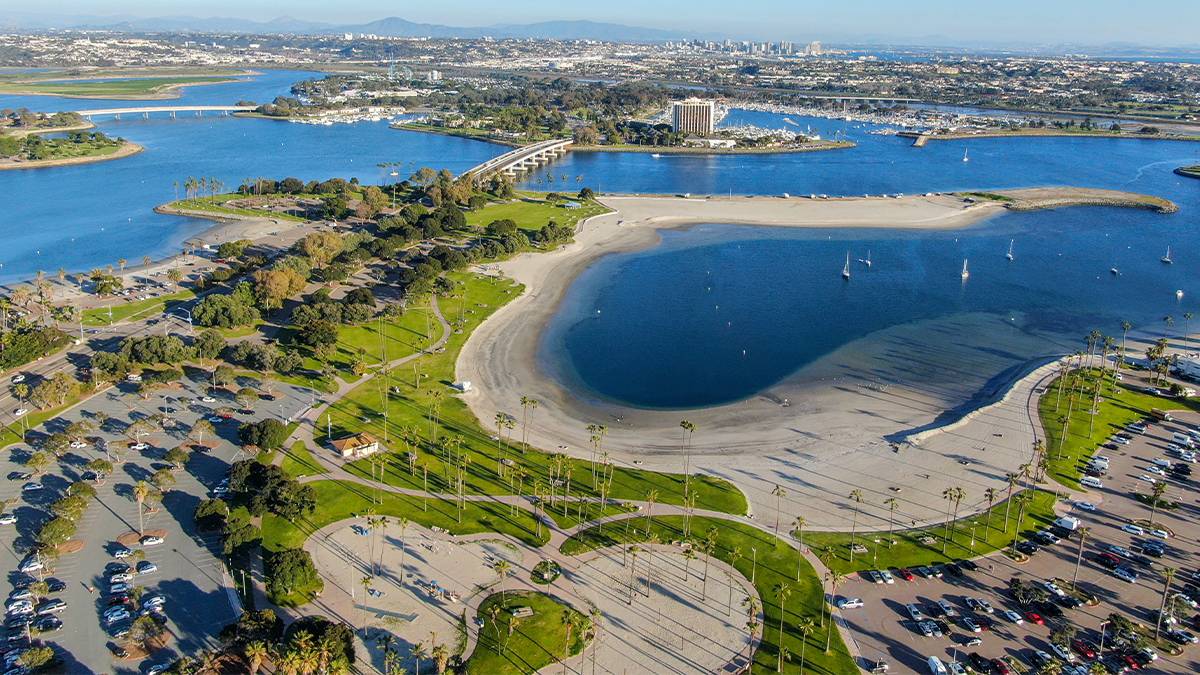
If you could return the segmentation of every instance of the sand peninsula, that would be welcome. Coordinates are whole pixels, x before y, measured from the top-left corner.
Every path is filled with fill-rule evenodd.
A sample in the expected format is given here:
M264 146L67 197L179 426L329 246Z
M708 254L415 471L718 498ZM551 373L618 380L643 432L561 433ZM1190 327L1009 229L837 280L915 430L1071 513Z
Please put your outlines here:
M694 471L728 478L745 491L755 512L771 513L775 502L770 493L777 484L787 490L788 513L803 513L813 528L848 528L851 520L845 494L857 486L866 496L859 527L887 528L886 498L899 497L904 521L931 522L943 517L942 490L949 484L961 485L971 496L963 510L981 508L983 490L1030 458L1034 421L1027 408L1029 394L1055 355L1048 352L1040 364L1016 360L1008 350L975 348L1000 341L1015 353L1038 354L1050 336L1030 334L1015 320L989 316L953 317L895 326L836 350L749 399L698 410L638 410L565 389L541 371L536 354L540 336L574 277L590 264L608 253L645 249L659 241L658 230L707 223L820 228L834 227L945 230L968 227L1013 207L1060 207L1075 204L1171 205L1163 200L1130 193L1058 188L992 192L993 200L954 195L823 199L762 197L698 198L614 196L601 199L613 211L581 223L574 242L553 252L521 255L487 268L486 272L506 275L526 285L522 296L504 306L470 336L456 365L456 378L474 383L464 399L485 425L500 411L520 417L522 395L540 402L530 418L530 443L540 447L566 446L577 454L588 452L590 422L608 426L604 448L616 462L678 472L682 467L680 420L695 423L690 462ZM905 441L914 433L954 422L970 410L1000 400L944 434L925 434L919 446ZM1076 344L1056 344L1055 353L1069 353Z

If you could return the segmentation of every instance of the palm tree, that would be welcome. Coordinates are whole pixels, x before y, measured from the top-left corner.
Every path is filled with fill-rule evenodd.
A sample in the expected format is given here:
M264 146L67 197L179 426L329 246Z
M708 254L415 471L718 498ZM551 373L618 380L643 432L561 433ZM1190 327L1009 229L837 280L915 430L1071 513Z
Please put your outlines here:
M776 505L776 516L774 528L774 541L777 545L778 539L779 525L781 516L781 498L786 495L786 490L776 483L771 493L775 497Z
M799 550L802 555L804 551L804 528L807 522L804 516L796 516L792 523L792 533L794 537L798 531Z
M830 578L831 584L831 596L836 595L836 589L847 580L847 576L840 572L834 572ZM831 638L834 625L834 621L832 617L832 613L830 613L825 650L826 654L830 652Z
M499 580L498 583L501 584L501 603L504 603L505 593L502 585L507 576L510 574L512 567L511 563L504 559L500 559L495 564L493 568L497 575Z
M683 552L683 555L685 559L685 569L684 582L686 583L690 577L690 562L694 560L698 557L694 550L695 546L690 544Z
M984 492L984 496L988 503L987 516L985 523L985 532L990 530L990 521L992 513L992 507L994 500L998 497L998 493L995 488L987 488Z
M792 592L790 585L785 582L774 584L773 593L778 601L780 606L779 637L779 643L782 647L784 643L784 636L783 631L786 612L786 602ZM777 661L777 672L781 672L783 657L782 652L780 650Z
M849 497L854 504L854 509L851 534L850 551L850 561L853 562L855 542L857 519L860 507L863 501L863 496L861 490L855 489L850 492Z
M719 533L716 527L711 527L706 532L704 540L701 547L705 555L705 562L702 585L702 599L706 601L707 595L707 576L709 563L712 553L716 550L716 546Z
M641 548L635 544L636 545L629 546L627 550L632 560L630 571L630 576L628 589L629 591L629 597L627 604L632 604L633 598L635 573L637 556L641 552Z
M894 512L899 502L894 498L890 498L884 499L884 505L888 506L889 510L889 528L888 535L889 547L893 546Z
M653 523L653 516L652 512L659 495L658 490L652 489L646 495L647 508L646 515L646 530L649 531Z
M796 623L795 628L801 635L802 640L801 649L800 673L804 673L805 658L808 636L816 630L816 624L810 617L804 616L799 619Z
M727 617L731 611L732 597L734 585L732 578L732 571L736 571L736 566L738 562L743 556L742 551L740 546L736 546L730 551L729 569L727 572L727 578L729 593L729 597L727 603Z
M697 427L695 424L683 418L679 425L683 431L683 448L685 461L684 472L684 496L686 497L690 488L690 451L691 439Z
M1156 623L1155 630L1154 639L1158 641L1162 621L1166 607L1170 586L1177 571L1175 567L1165 566L1161 570L1164 578L1164 585L1162 595L1162 600Z
M569 608L563 608L561 615L561 622L565 629L565 634L563 654L564 674L566 671L566 662L569 657L572 634L573 630L579 626L579 617L575 611Z
M1004 532L1008 532L1010 510L1011 508L1013 491L1017 483L1017 475L1010 473L1005 475L1008 486L1008 495L1006 499L1005 521Z
M140 536L144 534L143 507L146 500L150 495L152 490L151 486L145 481L138 481L132 491L138 506L139 528L138 532Z
M1183 335L1183 341L1187 342L1189 331L1190 321L1194 318L1194 314L1190 312L1185 312L1183 315L1185 325Z
M450 654L448 648L443 644L435 644L431 650L431 656L435 662L435 668L438 675L442 675L446 671L450 658Z
M400 553L401 557L400 564L400 584L403 588L405 577L405 567L406 545L405 540L406 530L411 522L406 518L402 517L398 519L398 524L401 530L400 545Z
M536 410L539 404L537 400L523 395L520 399L520 403L522 410L522 446L523 450L528 449L527 433L529 417L532 410Z
M259 670L270 655L270 651L266 643L260 640L248 642L243 649L243 653L248 665L250 675L256 675Z
M1152 527L1162 496L1165 494L1167 487L1165 480L1159 480L1152 485L1150 498L1151 504L1151 514L1149 522Z
M414 664L415 675L420 675L420 666L421 660L427 656L426 648L424 642L417 642L412 646L411 653L411 657L413 658Z
M1081 527L1077 533L1079 539L1076 564L1072 581L1072 590L1075 589L1082 558L1082 556L1085 540L1090 536L1091 532L1089 527Z
M1163 317L1164 327L1164 333L1163 335L1165 339L1169 339L1169 330L1174 324L1174 320L1171 315L1167 315Z

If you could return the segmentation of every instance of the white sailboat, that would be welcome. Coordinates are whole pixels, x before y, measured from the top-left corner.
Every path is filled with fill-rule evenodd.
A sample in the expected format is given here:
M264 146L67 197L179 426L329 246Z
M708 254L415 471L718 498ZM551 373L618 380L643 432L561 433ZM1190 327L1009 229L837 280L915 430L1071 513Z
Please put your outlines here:
M845 280L849 280L851 275L850 274L849 257L849 253L847 250L845 262L842 273L842 278Z
M964 162L968 162L970 161L968 151L968 149L964 148L964 154L962 160Z
M1172 264L1173 262L1171 256L1171 252L1169 244L1165 255L1160 259L1162 263L1167 264Z
M968 269L968 263L967 259L964 259L963 266L961 273L961 279L965 281L969 278L970 275Z
M1010 262L1014 260L1013 247L1013 241L1015 240L1011 240L1006 255L1006 259Z
M864 261L864 263L869 269L872 265L871 254L870 248L866 257Z

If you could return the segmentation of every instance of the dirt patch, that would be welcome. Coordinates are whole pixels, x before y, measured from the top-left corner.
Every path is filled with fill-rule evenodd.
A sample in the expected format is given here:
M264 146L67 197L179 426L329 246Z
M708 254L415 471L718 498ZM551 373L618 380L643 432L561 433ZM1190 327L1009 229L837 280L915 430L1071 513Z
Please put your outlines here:
M127 548L133 548L139 545L143 535L131 531L123 534L117 537L116 541ZM145 531L144 536L153 536L160 537L165 539L168 535L168 531L164 529L150 529Z
M72 540L62 544L57 547L57 551L60 555L76 553L82 551L85 547L85 542L77 540Z

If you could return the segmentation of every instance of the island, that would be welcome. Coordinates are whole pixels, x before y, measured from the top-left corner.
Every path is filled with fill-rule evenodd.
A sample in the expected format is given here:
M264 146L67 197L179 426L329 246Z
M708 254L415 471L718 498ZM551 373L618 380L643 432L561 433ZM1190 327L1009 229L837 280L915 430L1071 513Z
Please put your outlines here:
M142 146L119 137L111 137L101 132L75 131L61 131L57 129L31 129L19 134L0 134L0 170L29 169L65 166L112 160L130 156L142 151ZM42 134L54 132L63 133L61 137L48 138Z
M255 74L244 70L224 72L190 69L160 69L123 69L111 71L101 70L88 71L62 70L22 73L0 76L0 94L51 96L87 99L154 100L179 98L178 89L188 86L230 83L232 78Z

